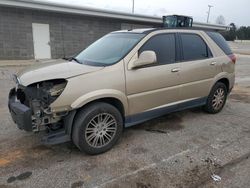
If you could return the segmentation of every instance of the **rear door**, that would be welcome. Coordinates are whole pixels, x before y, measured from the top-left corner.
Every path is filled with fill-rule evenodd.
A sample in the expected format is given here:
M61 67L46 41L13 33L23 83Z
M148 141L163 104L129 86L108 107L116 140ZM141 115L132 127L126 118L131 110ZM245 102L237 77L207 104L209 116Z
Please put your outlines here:
M144 44L138 51L138 55L144 51L151 50L155 52L157 56L157 63L149 66L141 67L134 69L130 70L126 70L126 85L127 93L129 104L129 108L130 114L135 114L154 109L162 107L163 105L175 102L179 100L180 84L178 69L178 65L176 65L176 45L175 34L169 34L159 34L152 37L147 41Z
M185 33L179 33L180 50L182 51L180 66L180 78L182 86L181 88L181 92L180 96L181 100L190 100L205 97L209 95L211 85L213 82L213 78L221 71L220 67L217 63L215 58L214 58L209 46L208 46L205 38L197 31L193 31L194 33L189 32Z

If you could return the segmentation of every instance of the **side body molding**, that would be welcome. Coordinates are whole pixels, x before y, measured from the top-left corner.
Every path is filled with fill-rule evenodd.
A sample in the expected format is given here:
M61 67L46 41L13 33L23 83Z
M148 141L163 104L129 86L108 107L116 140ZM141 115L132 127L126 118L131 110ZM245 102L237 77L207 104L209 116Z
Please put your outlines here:
M114 98L118 100L122 103L124 108L125 116L128 114L128 101L126 95L122 92L118 90L110 89L100 89L102 90L97 90L83 95L77 99L71 104L71 108L74 109L80 108L81 107L88 103L99 99L106 98Z

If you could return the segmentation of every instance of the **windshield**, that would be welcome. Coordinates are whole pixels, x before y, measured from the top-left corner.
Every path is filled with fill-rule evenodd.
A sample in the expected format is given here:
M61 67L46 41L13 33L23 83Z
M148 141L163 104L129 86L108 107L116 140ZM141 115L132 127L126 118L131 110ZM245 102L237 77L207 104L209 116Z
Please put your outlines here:
M109 34L101 38L92 44L78 55L75 57L80 63L92 65L97 66L107 66L115 63L119 61L145 36L145 34L127 33L112 33L114 34Z

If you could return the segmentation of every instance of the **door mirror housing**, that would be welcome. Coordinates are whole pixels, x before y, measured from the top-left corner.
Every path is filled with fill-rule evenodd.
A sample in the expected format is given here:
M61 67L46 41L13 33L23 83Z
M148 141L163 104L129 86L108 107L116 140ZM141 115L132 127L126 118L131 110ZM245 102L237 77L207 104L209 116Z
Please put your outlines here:
M131 69L132 67L132 69L135 68L147 65L156 63L157 61L156 53L153 51L143 51L139 56L139 58L133 62Z

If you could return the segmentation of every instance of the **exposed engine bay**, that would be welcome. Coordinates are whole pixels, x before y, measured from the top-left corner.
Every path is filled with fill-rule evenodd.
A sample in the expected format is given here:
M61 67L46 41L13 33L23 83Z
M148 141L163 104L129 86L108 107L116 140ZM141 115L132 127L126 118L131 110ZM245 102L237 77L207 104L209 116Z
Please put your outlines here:
M58 98L63 91L66 86L67 82L65 79L57 79L55 80L43 81L41 82L32 84L26 87L22 86L23 85L18 84L16 88L16 99L18 100L24 105L30 108L31 110L32 131L36 132L47 128L54 130L60 128L60 120L61 120L63 116L67 115L67 112L55 113L52 112L49 106L52 103Z

